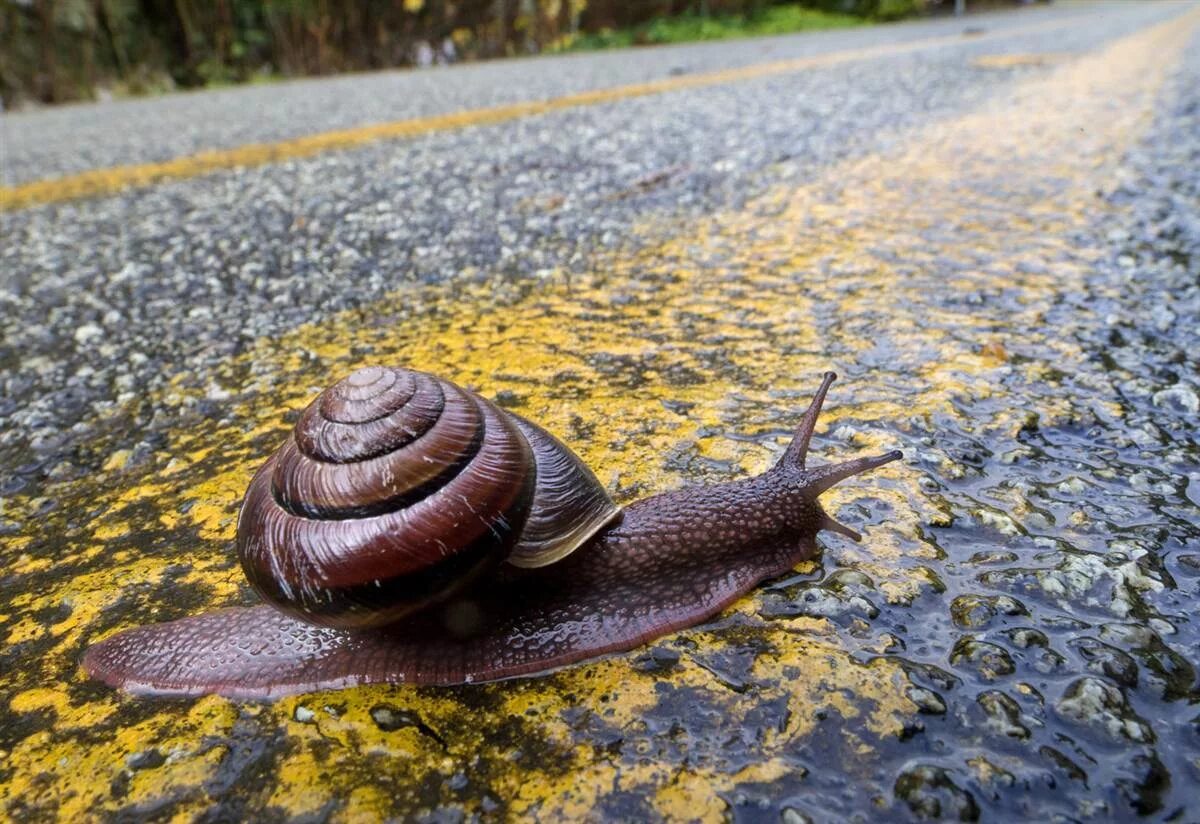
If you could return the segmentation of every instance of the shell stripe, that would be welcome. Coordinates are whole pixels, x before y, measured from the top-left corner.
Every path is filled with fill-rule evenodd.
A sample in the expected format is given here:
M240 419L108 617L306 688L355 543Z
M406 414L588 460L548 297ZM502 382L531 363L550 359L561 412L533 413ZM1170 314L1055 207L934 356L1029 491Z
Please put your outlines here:
M423 373L413 373L414 390L399 407L362 423L350 423L332 418L330 414L348 417L337 410L327 414L323 395L306 408L295 428L295 441L301 453L316 460L332 463L349 463L379 456L413 441L425 434L441 416L445 403L445 395L438 381Z
M314 460L303 454L294 439L290 439L278 453L272 480L272 490L281 507L294 515L322 519L342 519L368 517L414 504L448 483L457 473L464 471L481 447L484 437L484 421L480 406L459 388L447 384L445 390L446 402L442 413L422 436L402 447L368 459L344 463L332 463Z
M295 600L296 593L291 593L294 605L285 611L302 616L308 622L346 629L376 627L393 623L430 605L450 597L502 562L496 551L497 533L502 541L514 531L510 525L496 532L483 534L470 544L415 572L369 581L356 586L310 592ZM528 511L528 495L524 507L510 513L518 529Z
M269 603L314 622L332 626L366 626L394 620L448 594L483 568L504 558L524 526L537 477L532 450L513 422L500 409L446 382L447 409L464 410L442 415L456 435L443 443L435 427L401 451L421 466L432 466L418 486L433 490L409 505L365 517L337 520L307 517L278 502L273 488L283 462L304 459L292 442L258 472L247 491L239 521L238 549L247 578ZM379 473L361 470L354 477L368 481ZM318 464L323 469L347 469L348 464ZM285 492L293 496L299 488L292 484ZM404 495L388 499L409 501ZM432 481L445 482L433 489Z
M600 530L620 516L621 510L608 496L592 471L572 452L548 431L518 415L506 411L516 424L532 448L537 469L537 483L529 516L518 542L508 560L514 566L529 568L545 566L562 559L581 546Z
M323 416L331 421L350 424L363 424L383 417L408 402L416 388L417 373L406 370L390 369L376 366L361 369L336 384L317 398Z

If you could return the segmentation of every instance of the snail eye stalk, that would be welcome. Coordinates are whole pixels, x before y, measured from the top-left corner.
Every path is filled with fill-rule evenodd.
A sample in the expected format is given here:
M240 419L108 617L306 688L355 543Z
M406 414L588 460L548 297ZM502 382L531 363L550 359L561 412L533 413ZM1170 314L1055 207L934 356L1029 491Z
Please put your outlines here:
M824 466L807 471L805 487L814 498L847 478L864 473L902 458L903 454L898 450L893 450L882 455L855 459L841 463Z
M807 454L811 439L826 396L831 385L837 378L836 372L828 371L824 373L822 382L800 422L795 435L777 466L804 469Z

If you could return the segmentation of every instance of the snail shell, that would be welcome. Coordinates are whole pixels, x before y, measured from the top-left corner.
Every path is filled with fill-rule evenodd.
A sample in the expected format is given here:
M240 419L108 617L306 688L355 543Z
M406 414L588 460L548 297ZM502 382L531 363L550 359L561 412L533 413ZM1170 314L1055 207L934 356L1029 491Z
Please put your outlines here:
M520 567L541 567L568 556L621 513L585 464L561 442L540 427L452 383L418 371L374 366L358 370L320 394L306 409L285 444L256 474L245 495L238 523L237 552L247 579L267 602L307 622L338 628L366 628L388 625L445 598L501 561Z

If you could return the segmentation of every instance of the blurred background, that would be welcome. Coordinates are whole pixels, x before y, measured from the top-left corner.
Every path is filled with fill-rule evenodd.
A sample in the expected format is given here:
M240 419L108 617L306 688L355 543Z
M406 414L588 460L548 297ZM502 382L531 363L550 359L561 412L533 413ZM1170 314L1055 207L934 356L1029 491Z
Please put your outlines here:
M164 91L405 66L423 67L462 61L566 51L727 38L850 26L868 22L1020 4L1029 0L815 0L780 2L768 0L362 0L356 3L333 0L0 0L0 99L6 108L148 94Z

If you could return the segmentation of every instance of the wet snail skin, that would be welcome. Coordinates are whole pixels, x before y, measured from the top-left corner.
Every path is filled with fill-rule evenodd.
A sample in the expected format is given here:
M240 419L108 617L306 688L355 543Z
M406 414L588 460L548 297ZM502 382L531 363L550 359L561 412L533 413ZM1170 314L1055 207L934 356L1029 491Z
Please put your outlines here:
M804 461L820 409L835 375L828 371L779 463L756 477L662 493L619 508L579 457L539 426L443 379L408 369L367 366L322 392L304 411L288 441L258 470L245 495L237 526L236 550L247 578L266 605L220 611L121 632L88 648L82 664L92 676L128 692L182 695L216 694L256 699L370 683L462 684L536 673L631 648L713 616L765 579L782 574L817 552L816 533L829 529L859 541L861 536L823 512L817 496L842 480L899 459L900 451L809 469Z

